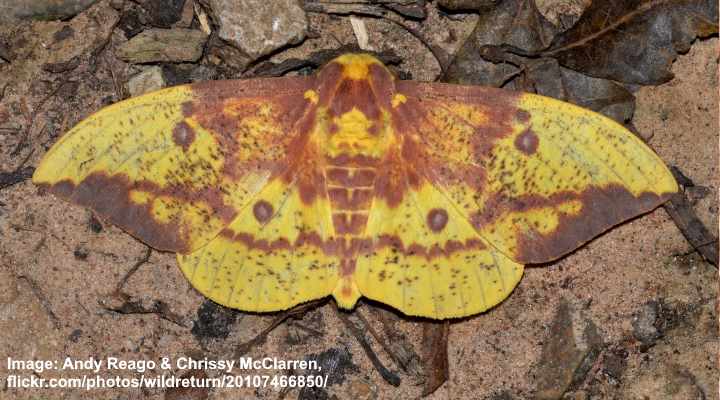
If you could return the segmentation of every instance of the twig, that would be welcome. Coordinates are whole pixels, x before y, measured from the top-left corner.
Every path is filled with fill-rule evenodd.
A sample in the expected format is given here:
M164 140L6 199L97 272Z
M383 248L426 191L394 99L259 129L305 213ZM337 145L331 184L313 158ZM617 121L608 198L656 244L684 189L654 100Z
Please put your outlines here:
M670 169L677 182L681 185L682 191L673 195L668 202L664 204L664 207L682 233L694 249L706 260L716 267L718 266L718 240L705 226L699 219L695 213L690 202L685 193L685 188L691 187L695 186L694 182L689 178L676 166L671 166Z
M30 132L34 124L36 117L44 105L50 98L54 97L57 93L65 84L69 82L69 78L65 76L61 81L50 93L40 100L32 112L27 111L25 116L26 120L26 126L23 130L23 134L22 137L15 147L9 154L12 156L16 156L25 145L30 135Z
M438 62L441 70L441 76L444 76L450 64L450 55L445 50L440 47L430 43L430 41L426 39L424 35L417 30L400 21L395 20L382 14L379 18L392 22L406 30L423 44L431 52Z
M35 296L39 301L42 307L50 318L55 328L58 329L60 328L60 320L53 311L49 301L42 291L39 286L34 280L29 277L25 275L21 275L16 278L25 280L29 285L32 291Z
M122 314L156 314L161 318L173 323L184 328L188 328L186 318L173 312L170 308L168 304L160 300L154 300L149 305L143 304L142 300L135 299L125 293L119 292L115 292L104 299L99 300L98 303L106 310Z
M28 166L29 167L19 168L11 172L0 172L0 190L4 189L11 186L29 179L32 175L35 169L34 167Z
M351 321L347 315L340 311L335 307L335 311L340 320L342 321L359 343L363 349L373 365L384 380L395 387L399 386L401 382L400 377L386 368L379 359L359 328Z
M116 288L116 293L121 293L122 289L129 279L139 268L139 267L148 262L152 252L152 248L146 245L146 251L144 255L131 267L118 284Z
M710 232L699 219L692 208L688 199L684 192L680 192L671 196L669 201L663 205L664 207L684 236L695 250L707 261L716 267L718 266L718 241Z
M403 361L393 350L384 339L374 328L360 311L358 308L355 312L355 314L358 318L363 323L365 328L369 331L375 340L380 344L383 349L390 357L395 363L398 366L404 371L407 372L407 367Z
M327 302L327 298L321 299L298 305L291 309L282 312L265 328L252 339L238 346L234 353L234 358L239 358L250 350L250 348L261 344L265 342L267 335L283 322L287 319L293 316L302 315L309 311L322 305Z

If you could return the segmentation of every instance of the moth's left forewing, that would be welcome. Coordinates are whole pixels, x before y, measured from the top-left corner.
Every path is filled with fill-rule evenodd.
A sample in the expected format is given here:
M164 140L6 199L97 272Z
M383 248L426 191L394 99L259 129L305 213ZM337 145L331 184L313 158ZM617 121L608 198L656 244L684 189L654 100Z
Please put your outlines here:
M599 114L546 97L488 88L400 81L397 90L408 98L397 110L397 115L410 115L398 127L418 142L420 170L453 204L481 235L513 260L523 263L538 263L553 260L571 251L600 233L625 220L655 208L678 189L674 179L657 155L624 127Z
M153 247L161 250L188 253L205 245L232 221L269 179L283 170L295 127L310 107L310 102L303 98L304 91L313 86L311 79L294 77L240 81L214 81L173 87L126 100L104 108L81 122L67 133L48 151L35 172L32 181L62 198L92 209L102 217Z

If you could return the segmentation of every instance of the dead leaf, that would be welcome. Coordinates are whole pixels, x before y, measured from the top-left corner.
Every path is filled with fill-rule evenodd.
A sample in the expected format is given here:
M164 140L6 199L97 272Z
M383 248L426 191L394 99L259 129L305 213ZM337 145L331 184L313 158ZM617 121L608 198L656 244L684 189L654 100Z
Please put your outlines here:
M481 13L477 24L473 32L457 53L441 81L453 83L472 84L500 87L507 77L517 71L517 67L509 64L496 64L486 61L480 55L480 49L487 45L501 45L505 44L530 51L541 51L549 46L557 30L537 9L533 0L506 0L496 7Z
M543 51L540 55L555 58L564 66L589 75L630 83L649 85L663 83L673 78L670 68L679 53L686 53L696 37L706 37L718 32L718 2L714 0L610 0L606 1L594 1L572 28L556 37L547 51ZM529 51L533 49L508 43Z
M449 374L448 354L447 350L449 329L449 322L447 321L433 322L428 321L423 324L423 363L425 370L425 381L422 394L426 396L436 391L441 385L447 381Z

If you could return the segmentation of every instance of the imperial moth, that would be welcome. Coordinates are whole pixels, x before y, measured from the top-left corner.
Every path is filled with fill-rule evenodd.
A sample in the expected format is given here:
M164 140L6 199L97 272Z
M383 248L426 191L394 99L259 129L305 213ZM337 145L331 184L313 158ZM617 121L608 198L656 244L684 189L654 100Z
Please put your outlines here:
M524 264L554 261L618 223L655 208L677 190L676 182L657 155L630 132L604 116L551 98L491 88L397 80L378 59L366 54L346 54L332 60L314 76L215 81L173 87L110 105L76 125L47 152L33 176L33 182L60 197L87 207L155 249L176 252L180 269L198 291L221 305L249 311L279 310L332 294L340 307L351 309L362 295L390 305L406 314L436 318L462 317L487 310L505 299L521 279Z

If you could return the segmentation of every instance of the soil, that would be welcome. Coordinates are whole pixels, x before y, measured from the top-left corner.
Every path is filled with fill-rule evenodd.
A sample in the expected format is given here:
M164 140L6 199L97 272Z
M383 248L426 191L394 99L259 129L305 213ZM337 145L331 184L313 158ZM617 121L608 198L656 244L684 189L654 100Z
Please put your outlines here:
M575 320L595 328L600 338L592 346L591 366L558 394L572 399L624 398L718 399L717 270L692 250L663 208L659 208L607 232L556 263L528 267L522 281L506 301L486 313L451 322L448 342L449 378L429 399L534 399L547 373L543 353L562 303L568 304ZM90 376L136 378L142 373L131 369L9 371L6 359L55 361L117 358L130 361L208 357L212 360L238 358L238 347L257 335L278 316L229 311L212 304L190 286L176 266L174 254L149 251L145 245L115 227L96 221L91 212L42 193L28 179L0 190L0 361L0 376L17 375L47 378ZM79 64L70 75L46 72L41 65L51 61L45 39L56 32L58 22L24 22L0 29L0 34L14 37L16 58L11 66L0 64L0 172L36 165L43 153L62 133L88 115L122 96L122 85L137 68L113 58L112 49L125 39L116 31L102 47L93 42L82 46L103 51L80 53ZM423 385L416 366L403 371L377 341L366 335L380 361L402 379L398 387L386 383L340 317L335 304L331 301L284 321L261 342L249 347L243 356L325 360L335 377L327 390L260 388L216 388L211 390L117 389L15 389L1 383L0 399L30 399L45 397L68 399L255 398L323 398L392 399L419 398ZM718 38L697 42L673 64L674 80L660 86L638 88L634 125L642 132L652 132L650 144L668 164L678 166L699 188L694 208L704 224L715 231L718 224ZM364 18L373 48L394 51L403 59L402 68L418 80L436 80L440 70L436 59L414 36L390 22ZM311 13L310 26L319 36L272 56L273 61L306 56L316 50L356 41L348 19ZM398 332L393 346L409 347L409 354L421 354L423 320L407 318L381 305L364 301L354 310L381 331L380 319L388 319ZM421 31L451 54L471 31L477 17L471 14L448 20L433 8ZM189 371L173 366L168 370L145 371L145 376L194 374L221 377L219 370ZM123 298L115 291L128 272L137 269L122 286ZM269 371L284 376L289 371Z

